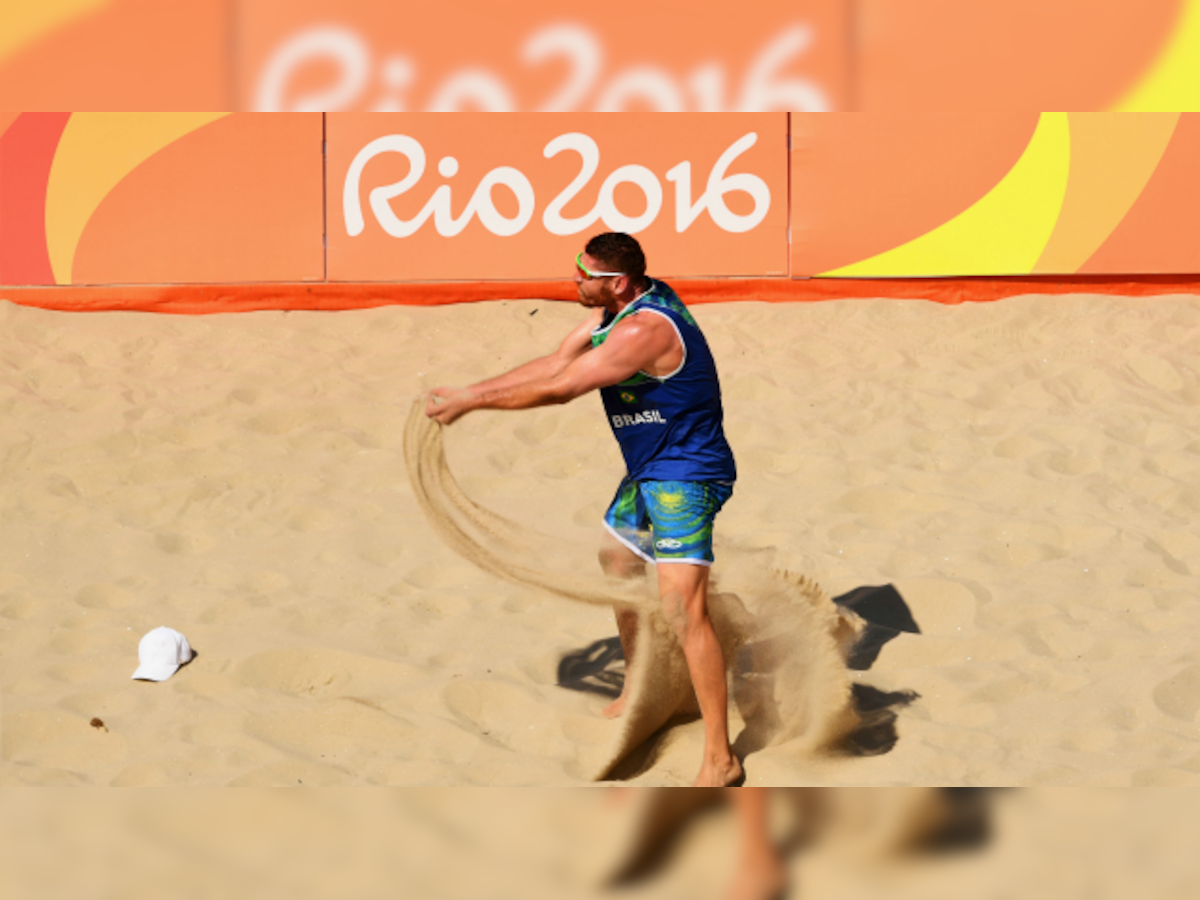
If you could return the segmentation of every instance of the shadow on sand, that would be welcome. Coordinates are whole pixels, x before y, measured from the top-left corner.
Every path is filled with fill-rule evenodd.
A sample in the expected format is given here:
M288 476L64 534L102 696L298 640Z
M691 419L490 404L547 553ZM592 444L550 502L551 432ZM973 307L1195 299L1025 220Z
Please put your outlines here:
M847 654L847 669L866 672L872 667L884 646L902 633L920 634L920 629L907 604L896 588L890 585L863 586L833 599L835 603L853 612L865 622L864 630ZM837 752L853 756L878 756L893 750L899 738L896 726L898 712L919 698L914 691L883 691L866 684L856 683L851 687L853 704L859 719L859 725L844 736L833 749ZM620 695L624 682L624 659L619 638L613 637L600 640L563 656L558 665L557 682L560 687L613 699ZM741 758L762 749L774 729L747 729L735 743L735 750Z

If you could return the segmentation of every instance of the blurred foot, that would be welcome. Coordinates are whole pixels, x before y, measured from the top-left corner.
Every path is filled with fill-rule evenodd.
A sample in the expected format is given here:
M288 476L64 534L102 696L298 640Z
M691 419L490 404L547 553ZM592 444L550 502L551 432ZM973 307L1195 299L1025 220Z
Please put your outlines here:
M726 759L718 761L707 760L706 759L692 787L709 787L718 788L735 786L744 780L744 770L739 760L731 755Z
M775 854L764 855L744 861L739 867L727 896L727 900L782 900L787 894L787 874L781 859Z

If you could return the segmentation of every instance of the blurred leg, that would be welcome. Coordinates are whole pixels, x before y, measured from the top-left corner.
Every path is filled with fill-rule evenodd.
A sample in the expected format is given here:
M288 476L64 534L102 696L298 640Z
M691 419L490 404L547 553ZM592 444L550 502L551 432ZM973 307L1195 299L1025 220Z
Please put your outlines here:
M786 889L786 870L782 859L771 841L768 824L768 790L764 788L731 789L728 793L736 808L739 832L739 862L729 894L729 900L776 900L783 897Z

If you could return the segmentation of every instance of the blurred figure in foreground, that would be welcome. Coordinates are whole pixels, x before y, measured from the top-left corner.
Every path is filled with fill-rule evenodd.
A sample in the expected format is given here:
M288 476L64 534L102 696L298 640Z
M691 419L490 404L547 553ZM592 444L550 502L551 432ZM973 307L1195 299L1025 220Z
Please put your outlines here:
M733 900L760 900L800 895L793 856L799 850L858 866L882 865L916 853L980 848L990 841L991 795L986 789L896 788L740 788L720 792L655 788L629 788L622 792L623 824L619 841L597 873L599 881L614 887L663 876L663 862L688 858L705 869L684 877L706 887L720 877L711 895ZM734 808L733 831L701 813L725 802ZM722 856L734 833L737 845L731 870L707 861Z
M770 834L768 810L769 795L767 788L743 788L726 790L736 809L739 835L739 858L734 880L727 894L728 900L776 900L787 895L787 872L783 859Z

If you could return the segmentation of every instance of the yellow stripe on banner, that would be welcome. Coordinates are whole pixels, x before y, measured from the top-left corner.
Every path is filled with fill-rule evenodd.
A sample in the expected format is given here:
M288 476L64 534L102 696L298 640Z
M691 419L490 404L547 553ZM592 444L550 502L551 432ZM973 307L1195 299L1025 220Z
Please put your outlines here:
M1144 111L1177 112L1200 111L1200 0L1184 0L1184 7L1168 44L1144 78L1113 108L1118 111Z
M112 0L35 0L13 0L0 3L0 61L58 29L82 18L87 14L111 4Z
M51 264L57 284L70 284L76 250L89 220L108 194L131 172L156 153L188 134L231 113L77 113L72 115L62 137L52 166L46 201L46 234Z
M871 258L822 274L828 277L927 277L1030 274L1052 235L1063 204L1069 176L1071 143L1069 118L1067 113L1043 113L1028 147L1011 171L982 199L949 222L901 246Z
M1078 272L1112 234L1139 199L1168 149L1180 118L1181 113L1071 113L1071 177L1055 230L1033 272L1043 274L1066 274Z

